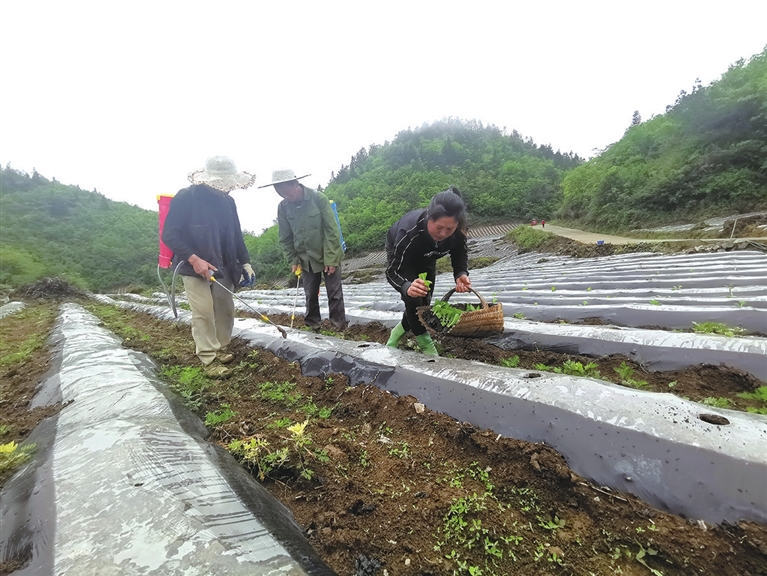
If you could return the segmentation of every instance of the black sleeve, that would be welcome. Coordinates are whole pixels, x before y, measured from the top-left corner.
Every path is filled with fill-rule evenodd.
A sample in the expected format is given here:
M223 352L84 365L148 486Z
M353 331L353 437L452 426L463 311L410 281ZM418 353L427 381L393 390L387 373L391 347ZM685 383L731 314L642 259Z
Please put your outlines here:
M469 274L468 265L468 249L466 236L462 232L458 231L455 234L455 244L450 253L452 269L453 269L454 279L456 279L461 276Z
M417 236L417 229L414 234L410 232L406 233L400 229L395 236L389 254L386 273L386 277L391 286L398 290L402 295L406 295L408 289L415 278L409 278L407 262L408 256L408 252L411 251Z

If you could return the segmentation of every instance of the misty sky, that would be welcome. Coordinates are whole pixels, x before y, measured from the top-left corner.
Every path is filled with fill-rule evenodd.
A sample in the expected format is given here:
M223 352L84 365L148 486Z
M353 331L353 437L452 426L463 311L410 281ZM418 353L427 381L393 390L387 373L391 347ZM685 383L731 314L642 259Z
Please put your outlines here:
M208 155L230 155L241 169L258 174L257 186L268 183L273 169L287 167L313 175L302 182L312 186L322 185L361 148L392 140L398 131L451 116L515 130L539 143L588 157L621 138L637 109L644 120L661 113L699 78L705 86L720 77L732 63L761 52L767 44L767 0L462 1L400 0L315 1L139 0L0 0L0 71L0 162L30 172L35 168L43 175L149 209L156 209L156 194L173 193L187 185L186 174L203 166ZM278 198L272 188L233 192L244 228L257 233L274 222Z

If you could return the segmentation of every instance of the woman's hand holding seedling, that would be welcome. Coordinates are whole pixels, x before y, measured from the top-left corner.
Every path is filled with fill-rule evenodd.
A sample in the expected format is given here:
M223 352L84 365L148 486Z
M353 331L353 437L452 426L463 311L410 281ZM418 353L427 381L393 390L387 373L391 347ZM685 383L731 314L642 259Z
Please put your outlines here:
M419 274L419 277L412 282L407 291L407 295L411 297L423 297L427 295L429 291L432 281L426 279L427 273L426 272Z

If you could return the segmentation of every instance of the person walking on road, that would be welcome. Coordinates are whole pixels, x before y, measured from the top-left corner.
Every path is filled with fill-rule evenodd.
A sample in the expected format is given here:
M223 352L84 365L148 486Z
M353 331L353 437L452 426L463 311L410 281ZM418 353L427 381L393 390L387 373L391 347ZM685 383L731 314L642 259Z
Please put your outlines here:
M278 216L279 240L282 250L291 266L291 273L300 272L304 287L306 308L304 323L317 332L320 328L321 318L319 302L320 283L324 277L328 301L330 323L339 331L344 330L347 325L341 275L341 263L344 256L339 229L333 209L327 196L301 184L299 180L310 175L296 176L293 169L282 169L273 171L272 182L258 188L274 186L275 190L283 199L278 206Z
M467 221L465 205L458 189L452 187L435 195L426 209L420 209L409 212L389 228L386 241L387 262L386 277L390 285L398 291L406 306L401 320L394 328L386 345L396 348L401 338L409 329L414 334L422 353L430 355L438 355L434 342L417 315L417 307L430 305L436 274L436 260L450 254L456 293L468 292L472 288L468 270ZM426 281L418 276L426 273Z
M223 377L229 373L229 369L222 365L232 361L233 355L224 351L231 339L235 309L232 294L214 284L219 283L233 292L236 286L252 286L256 279L244 241L235 202L229 195L232 190L248 188L255 182L255 175L238 171L234 162L226 156L213 156L206 161L205 168L191 173L188 177L192 185L179 191L172 200L164 224L162 240L173 252L173 264L181 264L177 271L183 278L185 291L192 313L192 334L196 347L196 354L206 368L206 374L213 377ZM211 273L217 279L211 283Z

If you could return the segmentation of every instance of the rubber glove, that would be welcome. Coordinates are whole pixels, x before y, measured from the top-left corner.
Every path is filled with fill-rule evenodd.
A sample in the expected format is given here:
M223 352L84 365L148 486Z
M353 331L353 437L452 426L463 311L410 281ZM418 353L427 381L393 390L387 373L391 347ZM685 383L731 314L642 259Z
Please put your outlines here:
M243 266L239 284L242 287L252 287L255 282L255 274L250 264L246 262Z

